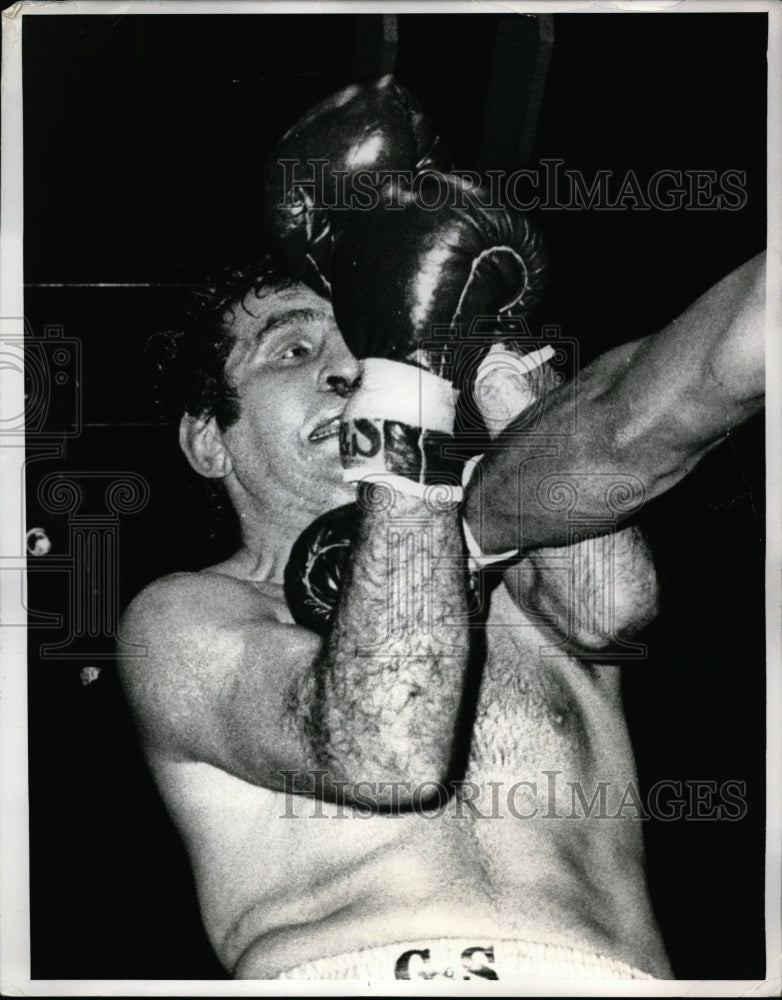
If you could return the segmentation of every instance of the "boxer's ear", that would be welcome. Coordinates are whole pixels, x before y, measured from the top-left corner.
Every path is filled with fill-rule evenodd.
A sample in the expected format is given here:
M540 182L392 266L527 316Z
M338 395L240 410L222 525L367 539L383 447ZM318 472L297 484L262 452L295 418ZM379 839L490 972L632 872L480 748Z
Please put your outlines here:
M209 478L224 478L233 470L230 455L224 443L222 435L214 417L206 419L185 414L180 421L179 436L179 443L193 469L202 476Z

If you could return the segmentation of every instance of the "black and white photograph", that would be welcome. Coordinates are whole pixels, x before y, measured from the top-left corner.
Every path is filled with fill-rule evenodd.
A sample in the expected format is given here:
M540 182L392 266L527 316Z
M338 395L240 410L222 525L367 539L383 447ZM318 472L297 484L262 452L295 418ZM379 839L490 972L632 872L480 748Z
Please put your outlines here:
M1 977L4 995L286 995L299 990L381 993L400 980L448 995L780 995L780 239L780 13L767 4L573 4L17 3L3 10L2 305L0 309L2 708Z

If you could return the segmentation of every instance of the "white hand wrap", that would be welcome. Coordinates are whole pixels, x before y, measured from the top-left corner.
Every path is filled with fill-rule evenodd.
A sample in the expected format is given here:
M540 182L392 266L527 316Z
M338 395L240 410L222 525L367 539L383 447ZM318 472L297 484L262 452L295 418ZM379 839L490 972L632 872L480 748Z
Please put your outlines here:
M550 344L522 356L516 349L508 349L504 343L495 343L481 362L476 373L475 384L475 395L484 420L490 432L495 436L535 400L535 392L526 377L554 356L555 350ZM470 567L473 572L492 564L513 558L518 555L518 548L491 555L484 554L466 520L462 520L466 547L470 558ZM462 477L462 486L466 489L483 455L479 455L469 459L465 464Z
M524 410L537 399L534 383L528 378L533 372L556 354L551 344L523 355L513 348L506 347L504 343L495 343L478 366L474 382L474 394L480 413L491 435L496 436Z
M361 386L350 401L343 416L342 452L344 482L371 482L384 483L399 491L428 501L436 496L438 506L446 501L446 492L452 504L461 502L464 493L456 475L452 483L430 480L429 460L434 458L438 479L448 479L448 473L437 468L442 435L452 434L458 394L448 381L415 366L385 359L370 358L363 361ZM405 462L410 459L414 467L406 467Z
M457 393L448 381L413 365L380 358L368 358L363 361L360 387L346 409L346 419L387 420L425 429L449 433L453 431Z

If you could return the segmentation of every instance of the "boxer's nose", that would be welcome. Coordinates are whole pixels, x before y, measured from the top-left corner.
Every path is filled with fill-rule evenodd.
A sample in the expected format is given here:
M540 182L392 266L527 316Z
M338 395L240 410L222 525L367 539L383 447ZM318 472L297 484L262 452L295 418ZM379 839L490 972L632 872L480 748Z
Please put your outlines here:
M335 333L326 356L320 373L319 386L323 391L331 391L342 397L347 396L356 388L361 370L360 362L351 354L340 333Z

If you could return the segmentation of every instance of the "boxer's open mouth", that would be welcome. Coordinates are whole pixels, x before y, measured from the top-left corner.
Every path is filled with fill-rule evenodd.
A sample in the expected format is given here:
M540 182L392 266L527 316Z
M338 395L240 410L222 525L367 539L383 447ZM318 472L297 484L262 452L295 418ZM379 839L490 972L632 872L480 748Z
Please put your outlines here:
M341 414L321 422L313 430L309 435L309 440L314 443L318 443L339 436L341 420Z

